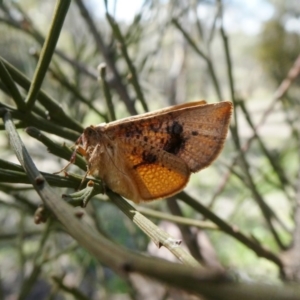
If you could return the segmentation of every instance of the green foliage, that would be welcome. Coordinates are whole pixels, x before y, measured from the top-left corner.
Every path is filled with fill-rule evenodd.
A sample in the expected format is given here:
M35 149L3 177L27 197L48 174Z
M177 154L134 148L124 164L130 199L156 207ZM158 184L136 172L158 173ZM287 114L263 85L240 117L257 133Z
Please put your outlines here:
M281 18L277 19L272 19L264 24L263 29L261 33L260 44L258 45L257 52L258 57L269 76L278 84L283 80L293 64L299 54L300 42L300 35L294 32L288 32L285 28L283 22Z

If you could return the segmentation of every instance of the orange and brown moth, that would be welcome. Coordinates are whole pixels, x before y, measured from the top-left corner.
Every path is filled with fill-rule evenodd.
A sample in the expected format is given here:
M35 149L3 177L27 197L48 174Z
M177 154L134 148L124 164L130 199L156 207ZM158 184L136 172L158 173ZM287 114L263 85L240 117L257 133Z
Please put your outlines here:
M153 112L123 119L106 124L87 127L77 142L77 151L85 157L88 164L88 174L101 178L108 187L115 192L137 203L162 198L176 194L185 187L192 172L196 172L210 165L222 149L227 135L232 109L232 102L224 102L207 105L205 101L198 101L174 106Z

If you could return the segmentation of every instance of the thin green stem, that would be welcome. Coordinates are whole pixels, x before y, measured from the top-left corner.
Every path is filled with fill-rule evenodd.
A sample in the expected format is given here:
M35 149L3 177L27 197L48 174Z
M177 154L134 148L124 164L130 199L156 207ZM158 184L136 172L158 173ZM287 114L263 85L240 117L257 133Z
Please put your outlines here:
M44 106L48 113L48 117L52 120L59 124L61 124L65 127L75 130L81 134L83 130L83 127L67 115L59 104L52 98L47 94L44 91L40 90L37 96L40 103ZM23 88L27 91L29 91L31 84L30 80L23 74L3 58L1 56L1 59L14 81Z
M254 240L250 238L245 235L235 226L230 225L223 220L212 212L199 202L194 199L183 192L178 194L178 198L187 204L192 207L197 211L202 214L211 221L215 223L219 228L239 241L248 247L248 248L253 250L258 256L263 257L273 262L281 269L284 267L280 258L272 252L268 250L260 245Z
M40 89L52 58L60 34L71 0L58 0L56 5L54 14L49 33L46 39L42 49L41 53L33 78L26 100L26 107L29 112L32 108L37 98L38 93Z
M17 106L20 111L24 111L25 109L25 103L13 79L6 68L0 56L0 77L5 86L15 102Z
M145 217L125 200L118 195L110 191L107 192L109 197L118 208L129 218L159 247L163 246L165 247L182 262L186 265L193 267L199 266L199 264L185 249L180 246L181 241L177 240L173 238L167 233L158 227L148 219Z
M43 253L44 247L49 235L50 231L50 225L51 221L48 221L47 225L44 230L43 234L40 240L39 246L37 251L35 254L33 261L33 268L31 272L27 278L26 278L21 287L19 295L18 300L23 300L27 299L28 295L36 283L39 276L41 272L43 264L42 264L40 259Z
M48 151L56 156L64 159L70 162L72 155L76 154L74 161L72 163L76 165L83 170L86 170L86 163L84 159L82 157L69 147L68 147L64 144L62 145L53 141L53 140L48 137L41 132L41 131L34 127L28 127L27 129L26 127L26 132L32 137L38 140L46 146Z
M218 100L220 101L224 100L221 91L212 61L209 55L204 53L196 44L192 39L190 36L179 23L176 19L172 19L172 22L178 30L182 33L186 40L195 52L201 57L205 60L210 75L212 79L213 84L217 94Z
M194 219L189 219L191 218L177 216L165 213L155 210L150 209L145 207L140 206L136 209L140 212L149 217L151 217L155 219L164 220L183 225L196 227L200 229L207 230L220 230L218 226L211 222L198 220Z
M135 90L137 97L140 101L145 112L149 111L148 110L148 107L141 88L136 70L136 69L130 57L129 56L126 43L118 24L117 23L108 13L106 13L106 17L112 29L114 35L120 44L120 48L122 52L124 58L126 62L130 72L130 81L132 84Z
M55 134L66 139L70 140L74 142L78 139L79 135L78 133L67 128L65 128L61 126L51 122L45 119L40 117L33 113L27 114L20 113L19 111L15 110L10 110L12 116L16 119L23 121L24 126L23 127L31 126L39 128L44 131ZM0 104L0 111L7 109L7 107L1 103Z
M98 115L105 121L107 121L107 116L98 109L93 104L90 100L89 100L79 91L77 86L73 82L72 84L59 68L58 63L53 63L55 64L57 69L59 69L59 72L55 71L54 69L50 67L49 71L54 79L58 81L61 86L65 87L70 93L74 95L75 98L80 102L84 103L87 107L93 111Z
M109 121L113 121L117 119L116 118L114 107L112 100L112 95L111 97L110 89L108 83L106 79L106 65L104 64L100 64L98 67L99 72L103 91L106 102L107 107L109 116Z
M114 87L117 92L124 103L129 113L133 115L137 114L136 107L135 109L134 103L130 97L126 88L123 83L122 78L116 66L116 61L112 59L112 55L111 50L106 45L103 37L97 29L97 27L92 18L88 10L82 0L75 0L76 3L82 15L88 26L98 48L101 52L104 58L107 65L113 73L114 79Z

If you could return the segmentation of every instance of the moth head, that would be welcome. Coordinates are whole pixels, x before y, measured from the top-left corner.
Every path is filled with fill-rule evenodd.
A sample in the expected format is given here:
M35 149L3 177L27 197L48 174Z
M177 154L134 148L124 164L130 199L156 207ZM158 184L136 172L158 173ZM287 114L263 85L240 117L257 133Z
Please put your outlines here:
M86 128L85 128L81 136L77 139L76 144L76 145L80 146L84 149L86 150L91 146L95 146L98 142L99 144L99 134L94 126L90 126Z
M100 124L101 125L94 126L92 125L84 129L84 130L81 136L80 136L76 142L76 145L81 147L82 148L86 151L92 151L96 146L100 146L103 142L105 127L104 125Z

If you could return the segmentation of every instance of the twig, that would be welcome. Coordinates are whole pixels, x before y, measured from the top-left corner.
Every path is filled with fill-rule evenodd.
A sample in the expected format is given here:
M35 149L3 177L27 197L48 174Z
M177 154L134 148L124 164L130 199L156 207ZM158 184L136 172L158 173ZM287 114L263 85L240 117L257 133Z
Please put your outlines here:
M61 290L67 293L68 294L72 295L73 299L82 300L89 300L90 298L84 295L78 288L74 287L69 287L65 284L63 283L63 279L56 276L52 276L52 279L58 287Z
M199 56L203 58L207 65L208 70L210 75L215 89L217 94L218 100L220 101L224 100L221 91L212 61L209 53L204 53L204 51L199 48L196 44L191 38L190 36L183 28L176 19L172 19L172 22L176 27L183 35L189 44L192 48Z
M120 47L123 55L131 74L129 75L130 77L130 81L132 84L135 90L137 97L140 101L145 112L149 111L148 110L148 107L144 97L144 95L141 88L137 74L136 69L129 55L127 50L127 46L125 41L118 24L117 23L108 13L106 13L106 17L113 31L113 33L116 38L120 44Z
M98 70L100 74L100 78L104 95L106 100L106 103L109 115L109 121L113 121L116 120L116 114L115 116L114 106L112 101L112 97L110 91L106 77L106 66L105 64L101 64L98 66Z
M42 143L46 146L48 151L56 156L64 159L68 161L70 161L72 155L75 154L75 158L73 162L73 163L83 170L86 170L86 163L84 159L77 153L69 147L68 147L64 144L62 145L54 141L41 132L41 131L34 127L27 127L25 131L26 131L27 134L36 139Z
M63 126L76 131L82 133L83 129L82 126L75 121L67 115L59 104L52 98L42 90L40 90L37 97L40 103L45 107L48 112L50 119L54 121L59 124L63 124ZM29 90L31 83L29 79L23 74L8 62L4 59L2 57L1 60L5 66L13 80L19 85L27 91ZM17 101L16 99L13 100Z
M30 111L34 104L46 73L49 65L57 43L63 23L69 7L71 0L58 0L48 36L47 37L43 46L38 64L35 71L33 78L26 100L26 105L27 111Z
M182 192L177 195L177 197L203 215L208 219L216 224L219 228L239 241L255 252L258 256L263 257L273 262L281 269L283 268L283 264L279 257L270 251L258 244L258 242L250 238L245 235L235 226L231 226L208 209L199 202L194 200L194 199L183 192Z
M252 194L254 199L257 203L260 208L267 223L274 238L278 245L281 249L285 249L285 246L281 240L279 235L276 230L273 224L271 219L274 214L266 204L263 197L260 193L256 186L252 175L250 171L250 166L245 154L242 150L240 141L239 137L237 117L236 113L238 105L235 97L235 93L234 82L232 72L232 64L229 47L228 39L222 23L221 21L221 35L224 46L224 49L226 56L227 69L230 86L231 98L235 105L234 116L234 124L230 127L233 139L236 149L240 154L239 158L250 190ZM222 12L222 4L221 0L217 0L221 11L220 16L222 22Z
M25 103L20 93L11 76L5 66L0 56L0 77L9 92L12 96L13 100L14 99L17 106L20 111L24 111L25 109Z
M29 275L24 281L21 287L19 295L18 300L23 300L27 299L28 295L36 282L38 277L40 274L43 265L40 260L39 262L38 260L42 254L43 250L49 234L50 232L50 226L51 222L50 220L44 230L37 252L35 254L33 261L33 267L30 274Z
M176 216L165 213L155 210L150 209L145 207L140 206L135 209L147 216L151 217L155 219L164 220L183 225L188 226L196 227L200 229L207 230L219 230L219 227L214 224L215 223L210 222L192 219L185 217Z
M138 211L126 201L118 195L110 191L106 191L109 197L117 207L140 228L143 232L147 234L155 244L159 247L164 246L172 253L182 262L186 265L193 267L199 266L199 263L188 253L180 246L181 242L180 240L176 240L167 233L158 227Z
M198 261L205 265L206 265L206 261L205 261L201 251L197 242L197 240L195 232L193 234L189 227L183 226L179 224L178 227L180 231L184 241L191 254ZM173 215L178 216L182 216L182 213L180 208L177 202L175 197L174 197L167 199L167 204L169 209L172 213Z
M75 98L79 101L83 103L90 109L96 113L98 115L105 121L107 121L107 116L98 109L79 91L77 86L73 83L70 82L67 78L62 72L63 71L59 70L60 72L55 71L53 68L49 67L49 71L54 79L58 81L60 85L64 87L73 94ZM60 68L56 62L55 64L56 68Z
M25 125L22 127L30 126L37 127L44 131L55 134L66 139L70 140L74 142L78 139L79 135L78 133L74 131L56 124L52 122L38 116L34 113L31 112L30 114L22 113L17 110L11 110L7 109L7 107L0 102L0 109L1 111L5 110L9 110L11 114L15 119L22 120Z
M89 28L98 48L101 52L104 58L107 65L113 73L115 82L114 86L120 97L124 103L129 113L133 115L137 114L133 101L131 100L125 87L122 81L122 79L118 71L114 61L111 56L104 42L102 35L98 31L95 24L90 15L82 0L76 0L76 3L79 8L81 13Z

